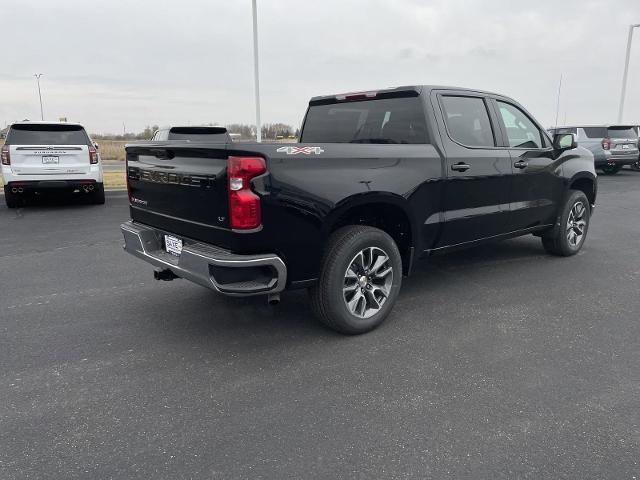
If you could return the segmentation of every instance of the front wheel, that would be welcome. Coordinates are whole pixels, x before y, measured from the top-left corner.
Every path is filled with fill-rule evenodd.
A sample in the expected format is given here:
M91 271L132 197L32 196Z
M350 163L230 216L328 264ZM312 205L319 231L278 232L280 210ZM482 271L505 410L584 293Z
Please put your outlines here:
M602 171L607 175L612 175L616 174L621 170L622 166L620 165L605 165L601 167Z
M367 226L347 226L338 230L331 235L323 260L320 276L317 284L310 291L312 309L321 322L339 332L347 334L361 334L372 330L381 324L389 314L398 296L402 279L402 265L401 256L394 240L382 230Z
M548 232L542 236L542 242L546 251L552 254L562 256L568 256L575 255L582 247L586 238L590 219L590 205L586 195L581 191L571 190L561 210L555 226Z

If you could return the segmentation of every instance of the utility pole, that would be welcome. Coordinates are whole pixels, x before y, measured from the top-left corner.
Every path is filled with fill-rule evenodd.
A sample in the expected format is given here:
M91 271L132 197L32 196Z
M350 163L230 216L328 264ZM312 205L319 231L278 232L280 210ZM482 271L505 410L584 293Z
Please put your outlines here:
M252 0L253 26L253 39L254 61L254 79L255 95L256 127L256 136L257 142L261 142L262 138L261 131L260 108L259 79L258 41L257 20L257 11L256 0Z
M34 74L35 78L36 77L38 89L39 98L40 104L41 116L41 120L44 120L43 112L43 108L41 92L40 85L40 77L44 74L40 73Z
M626 51L625 63L623 76L622 83L621 93L618 116L618 123L622 122L623 113L624 109L624 103L626 94L626 90L628 71L633 33L634 28L640 27L640 24L633 24L629 26L628 39Z

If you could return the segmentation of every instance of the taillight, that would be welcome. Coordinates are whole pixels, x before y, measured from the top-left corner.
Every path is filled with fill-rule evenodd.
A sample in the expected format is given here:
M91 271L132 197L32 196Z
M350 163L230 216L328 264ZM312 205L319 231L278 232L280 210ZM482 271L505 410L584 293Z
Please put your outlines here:
M4 165L10 165L10 157L9 146L5 144L2 146L1 153L1 163Z
M93 145L89 145L88 149L89 153L90 164L98 164L98 154L96 149Z
M229 208L230 226L234 229L248 229L257 228L261 223L261 211L260 198L250 190L250 180L253 178L266 172L266 167L264 159L257 157L229 157L228 172Z
M602 143L602 148L605 150L610 150L612 142L611 142L610 138L606 137L608 138L603 138Z

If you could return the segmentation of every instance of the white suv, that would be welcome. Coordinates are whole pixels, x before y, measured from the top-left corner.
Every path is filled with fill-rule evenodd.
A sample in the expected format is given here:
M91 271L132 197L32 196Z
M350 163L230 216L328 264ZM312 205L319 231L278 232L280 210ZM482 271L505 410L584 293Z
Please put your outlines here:
M37 122L18 122L11 125L1 150L1 168L4 184L5 202L9 208L17 207L22 196L32 193L40 193L57 189L76 192L89 196L93 203L101 204L105 202L102 166L98 152L82 125L73 123Z

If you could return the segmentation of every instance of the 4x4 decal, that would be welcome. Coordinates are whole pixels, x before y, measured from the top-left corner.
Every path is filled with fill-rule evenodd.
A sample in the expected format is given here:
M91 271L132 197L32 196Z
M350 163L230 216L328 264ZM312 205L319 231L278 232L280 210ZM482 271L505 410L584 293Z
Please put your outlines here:
M303 147L289 146L284 146L277 149L277 152L281 153L285 153L288 155L295 155L301 153L305 155L314 154L320 154L324 152L322 148L318 146L307 146Z

